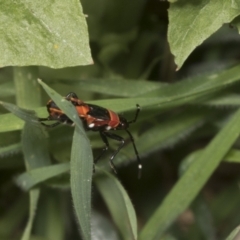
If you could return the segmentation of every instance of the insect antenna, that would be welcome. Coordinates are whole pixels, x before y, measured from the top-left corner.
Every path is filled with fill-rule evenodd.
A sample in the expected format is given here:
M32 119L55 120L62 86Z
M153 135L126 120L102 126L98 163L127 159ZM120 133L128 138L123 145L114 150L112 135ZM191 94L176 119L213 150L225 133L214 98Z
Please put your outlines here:
M136 111L135 118L133 120L129 121L128 120L128 124L130 124L136 122L140 111L140 107L137 103L136 105L137 109Z

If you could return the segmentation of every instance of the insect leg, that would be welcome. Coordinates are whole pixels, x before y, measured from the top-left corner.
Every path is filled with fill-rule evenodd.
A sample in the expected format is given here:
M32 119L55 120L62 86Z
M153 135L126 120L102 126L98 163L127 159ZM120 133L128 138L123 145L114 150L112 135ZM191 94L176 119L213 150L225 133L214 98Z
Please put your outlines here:
M134 150L137 158L138 164L138 177L140 180L141 176L142 168L141 160L138 153L135 143L134 139L132 135L129 130L125 129L128 134L133 145Z
M42 122L43 121L49 121L49 119L47 118L38 118L38 119L43 126L51 128L58 126L60 123L61 122L52 123L54 124L49 124L49 125Z
M95 165L98 161L105 153L108 149L109 148L109 144L107 138L104 134L104 132L100 132L102 131L99 132L102 139L105 144L105 146L102 150L101 154L97 157L94 159L93 172L95 172Z
M103 132L103 133L105 136L117 141L121 142L120 146L117 149L110 158L110 161L109 162L111 167L115 173L116 175L117 173L115 166L113 162L113 160L117 154L122 148L124 146L125 140L121 137L115 134L108 132Z
M72 99L70 98L74 98L78 99L78 96L73 92L69 92L66 96L65 98L68 100Z

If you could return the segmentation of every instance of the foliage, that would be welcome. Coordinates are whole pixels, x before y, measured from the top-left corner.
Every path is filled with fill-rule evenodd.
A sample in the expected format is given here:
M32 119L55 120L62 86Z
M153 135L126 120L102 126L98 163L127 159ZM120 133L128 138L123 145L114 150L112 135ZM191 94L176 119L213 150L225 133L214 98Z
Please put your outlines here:
M0 97L0 239L43 240L86 239L154 239L234 239L239 233L239 190L238 183L240 155L239 145L240 121L240 98L238 94L240 90L239 35L233 26L239 29L240 4L236 1L179 0L175 1L115 0L100 0L97 6L93 0L76 1L56 2L43 1L39 3L27 0L23 1L2 1L0 11L1 26L0 31L1 44ZM131 120L136 112L136 103L142 107L139 118L130 128L143 163L143 177L138 181L136 157L131 142L126 140L126 145L114 159L119 174L111 174L107 153L95 167L96 171L93 175L93 156L100 154L103 143L98 133L84 131L73 105L61 97L72 91L76 92L82 100L116 111ZM36 118L48 116L45 105L49 97L53 99L75 124L75 128L64 126L48 129L44 128ZM118 147L116 143L110 142L112 150ZM124 131L118 131L119 135L128 138Z

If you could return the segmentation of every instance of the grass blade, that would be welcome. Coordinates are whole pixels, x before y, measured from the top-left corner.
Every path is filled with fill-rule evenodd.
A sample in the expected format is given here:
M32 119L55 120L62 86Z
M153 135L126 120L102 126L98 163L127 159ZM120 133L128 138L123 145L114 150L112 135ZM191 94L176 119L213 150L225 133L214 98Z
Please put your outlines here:
M57 164L45 167L42 167L31 170L22 174L16 178L16 182L18 186L20 186L23 190L27 191L34 187L38 184L43 182L49 179L60 175L61 174L68 172L70 169L70 164L68 163L60 163L62 164Z
M182 211L184 211L189 204L191 203L218 165L223 158L229 150L238 137L239 136L240 128L239 121L240 123L240 110L238 110L232 117L224 127L211 142L205 149L204 151L189 168L176 184L172 190L167 196L159 208L155 212L143 229L139 238L143 240L148 239L158 239L163 234L166 229Z
M95 180L95 182L109 209L115 223L124 239L129 239L137 240L137 225L135 212L132 204L130 200L128 195L123 187L117 179L109 173L105 171L101 170L101 174ZM100 172L99 168L97 171Z
M89 240L91 239L91 226L90 222L91 218L91 187L92 183L93 161L92 150L91 150L89 142L84 139L77 126L74 132L72 149L71 154L71 159L70 170L71 176L70 180L71 184L71 189L75 211L80 225L82 234L84 239Z
M91 216L91 193L92 177L93 163L92 150L89 141L83 128L82 123L73 105L40 80L39 82L51 98L57 105L76 125L73 137L73 141L71 155L70 170L70 174L71 190L73 201L74 207L80 227L83 239L86 240L91 240L91 222L90 224Z

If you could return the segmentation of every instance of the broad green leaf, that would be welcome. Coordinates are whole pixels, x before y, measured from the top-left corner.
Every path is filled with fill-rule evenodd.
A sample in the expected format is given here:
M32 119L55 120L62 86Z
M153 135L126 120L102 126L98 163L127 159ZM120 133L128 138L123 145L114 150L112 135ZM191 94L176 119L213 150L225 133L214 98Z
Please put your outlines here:
M97 172L102 173L94 179L96 184L108 207L113 219L121 234L123 239L130 240L130 239L137 240L137 224L135 212L132 204L130 200L128 195L123 187L120 183L114 176L107 172L99 169L97 169Z
M51 165L49 166L36 168L22 174L16 178L16 182L23 190L27 191L38 184L56 176L60 176L59 175L67 172L70 170L70 166L69 163L62 163L60 164Z
M194 162L180 179L171 191L163 201L161 205L157 208L153 215L144 227L141 233L140 238L141 240L150 239L158 239L175 219L178 215L186 209L193 200L219 164L219 163L224 157L238 137L240 132L240 127L239 123L240 119L240 110L238 110L232 117L218 134L214 138L198 158Z
M40 80L39 82L50 97L57 105L76 125L73 137L73 141L71 154L70 171L71 192L72 194L74 207L80 227L82 235L84 240L91 240L91 225L90 221L91 211L91 191L92 179L93 163L92 150L89 141L83 128L82 123L74 107L70 102L66 100L56 92Z
M231 3L231 7L236 9L240 9L240 4L238 0L232 0Z
M169 15L169 19L168 38L172 54L175 56L175 62L177 65L177 69L180 69L187 58L194 49L215 32L225 23L229 23L236 17L240 15L240 11L239 4L233 4L233 1L217 0L211 0L213 1L205 0L201 0L193 2L188 0L182 0L170 4Z
M24 1L1 1L0 16L1 23L0 30L0 37L1 41L0 52L1 57L0 62L0 66L8 66L15 65L19 66L38 65L42 65L54 68L58 68L70 66L91 64L92 60L90 55L88 35L86 22L80 2L76 0L66 1L33 1L28 0Z

